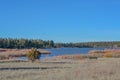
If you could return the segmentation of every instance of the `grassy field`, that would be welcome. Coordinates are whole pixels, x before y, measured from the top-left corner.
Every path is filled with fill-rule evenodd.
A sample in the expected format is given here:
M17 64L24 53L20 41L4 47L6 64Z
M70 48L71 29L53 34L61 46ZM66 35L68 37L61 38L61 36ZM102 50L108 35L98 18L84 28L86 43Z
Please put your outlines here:
M43 61L34 63L28 62L6 62L0 61L0 80L120 80L120 58L100 58L98 59L85 59L81 60L63 59L57 60Z

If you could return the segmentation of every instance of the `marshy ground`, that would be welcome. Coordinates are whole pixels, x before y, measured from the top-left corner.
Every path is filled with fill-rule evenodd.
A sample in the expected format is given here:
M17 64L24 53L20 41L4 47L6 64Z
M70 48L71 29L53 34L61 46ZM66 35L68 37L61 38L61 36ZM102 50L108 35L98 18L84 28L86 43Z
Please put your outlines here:
M52 60L36 62L35 63L27 62L20 62L0 61L0 80L120 80L120 58L100 58L98 59L85 59L81 60L65 59Z

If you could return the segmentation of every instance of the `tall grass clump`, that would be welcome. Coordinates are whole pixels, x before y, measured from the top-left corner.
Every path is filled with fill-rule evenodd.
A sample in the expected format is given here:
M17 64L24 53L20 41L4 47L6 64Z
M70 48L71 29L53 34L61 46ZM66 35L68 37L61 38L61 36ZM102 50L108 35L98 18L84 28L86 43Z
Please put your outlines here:
M34 62L34 61L39 60L39 59L41 55L42 54L38 51L36 50L38 49L32 48L27 54L27 56L28 60Z
M110 58L114 56L113 55L112 53L107 53L103 55L105 56L104 57Z

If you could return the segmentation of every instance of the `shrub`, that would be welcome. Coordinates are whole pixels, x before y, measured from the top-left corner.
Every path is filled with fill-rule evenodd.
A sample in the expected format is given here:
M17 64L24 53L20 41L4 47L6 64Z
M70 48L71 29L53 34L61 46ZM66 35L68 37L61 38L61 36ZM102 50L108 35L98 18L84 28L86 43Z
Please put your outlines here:
M27 54L28 61L29 60L33 62L37 60L39 60L41 54L38 50L37 52L37 49L32 48Z

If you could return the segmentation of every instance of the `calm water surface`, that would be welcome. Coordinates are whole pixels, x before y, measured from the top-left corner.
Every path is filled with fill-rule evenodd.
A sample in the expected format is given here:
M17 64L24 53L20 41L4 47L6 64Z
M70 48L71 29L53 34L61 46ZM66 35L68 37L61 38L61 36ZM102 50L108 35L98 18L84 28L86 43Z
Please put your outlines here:
M51 58L55 56L65 55L72 54L87 54L89 51L94 50L104 50L106 48L54 48L50 49L45 49L51 52L52 53L48 55L47 58ZM46 58L46 55L41 55L40 59L42 59L42 60ZM22 57L23 60L27 60L27 58L26 57Z
M48 59L49 58L56 56L64 55L71 54L87 54L89 51L94 50L104 50L106 48L54 48L50 49L45 49L51 52L52 53L48 55ZM45 55L43 55L42 54L41 59L43 59L47 56Z

